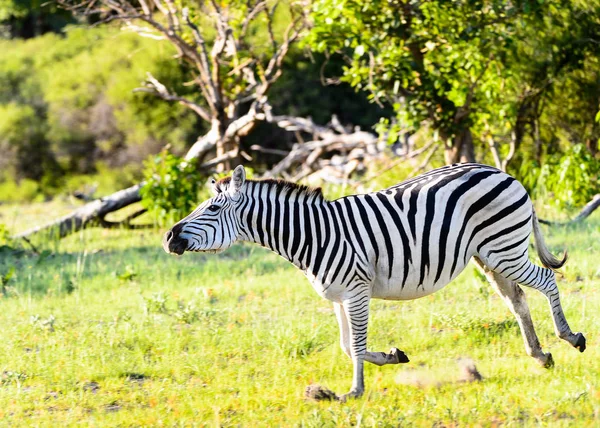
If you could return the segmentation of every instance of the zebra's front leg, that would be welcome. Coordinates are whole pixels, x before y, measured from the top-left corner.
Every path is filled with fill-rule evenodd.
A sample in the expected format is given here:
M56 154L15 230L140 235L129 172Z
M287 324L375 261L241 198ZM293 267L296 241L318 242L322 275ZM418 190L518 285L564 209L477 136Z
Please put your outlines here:
M367 332L369 312L370 291L367 284L356 284L348 293L342 304L347 320L349 330L350 344L350 350L353 366L353 372L352 387L350 391L339 398L343 402L350 398L356 398L362 396L364 392L364 363L367 350Z
M409 363L409 359L404 352L395 347L390 350L390 353L380 352L373 352L367 351L364 357L364 361L380 366L391 364ZM340 330L340 346L344 353L350 358L352 358L350 332L348 318L345 312L343 305L339 303L334 303L334 311L336 315Z

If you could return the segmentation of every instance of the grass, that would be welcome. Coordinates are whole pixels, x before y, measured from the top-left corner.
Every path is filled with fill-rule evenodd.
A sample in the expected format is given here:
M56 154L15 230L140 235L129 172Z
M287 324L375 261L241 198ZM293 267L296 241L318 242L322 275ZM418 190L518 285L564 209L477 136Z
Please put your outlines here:
M0 252L0 275L15 269L0 298L0 426L201 426L205 425L280 426L492 426L503 425L597 426L600 416L600 354L596 346L600 331L598 315L600 304L600 216L597 212L586 224L545 230L548 242L556 254L567 245L571 258L560 281L563 305L572 329L586 333L588 348L583 355L555 337L545 297L534 291L526 292L543 349L552 352L557 366L547 371L526 355L517 325L505 305L470 267L454 283L432 296L409 302L372 301L369 349L387 351L393 345L405 351L412 361L406 366L366 366L366 396L345 404L303 400L304 387L315 382L343 394L351 384L351 363L338 346L338 328L330 303L318 297L300 271L279 257L256 246L238 245L221 255L168 256L160 247L161 231L87 230L58 242L36 242L39 251ZM49 207L23 209L4 205L1 220L16 230L48 216ZM482 382L460 384L457 358L471 357L484 377ZM436 380L429 386L418 386L401 381L416 374Z

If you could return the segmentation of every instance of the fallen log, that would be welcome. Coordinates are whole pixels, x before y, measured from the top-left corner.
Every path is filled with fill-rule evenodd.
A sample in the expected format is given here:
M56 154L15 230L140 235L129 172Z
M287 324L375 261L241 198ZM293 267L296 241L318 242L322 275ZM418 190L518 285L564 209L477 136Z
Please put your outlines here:
M555 226L559 226L577 223L581 222L590 216L600 205L600 193L594 196L581 210L576 217L568 221L561 222L551 221L543 219L538 219L540 223L547 225Z
M141 200L139 192L144 183L140 183L126 189L117 192L109 196L95 200L79 208L67 215L47 224L30 229L13 237L16 239L25 239L33 235L43 231L47 231L59 238L65 237L71 233L93 224L98 224L104 219L107 214L118 210Z

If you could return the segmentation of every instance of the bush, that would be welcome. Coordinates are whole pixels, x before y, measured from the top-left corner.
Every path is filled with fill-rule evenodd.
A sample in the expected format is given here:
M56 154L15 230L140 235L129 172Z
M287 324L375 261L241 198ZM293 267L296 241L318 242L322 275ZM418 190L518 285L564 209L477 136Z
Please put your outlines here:
M158 225L162 226L176 222L191 212L197 204L199 189L202 177L196 169L194 164L185 162L183 159L163 150L160 154L149 158L145 163L144 173L145 183L141 191L142 203Z
M44 197L40 191L40 187L36 181L29 179L23 179L18 182L14 180L10 179L0 183L0 202L3 203L37 202L43 201Z
M558 154L550 157L540 170L535 191L536 196L542 198L551 197L554 204L566 209L581 207L591 199L595 194L600 192L600 161L593 157L581 143L571 147L563 154Z

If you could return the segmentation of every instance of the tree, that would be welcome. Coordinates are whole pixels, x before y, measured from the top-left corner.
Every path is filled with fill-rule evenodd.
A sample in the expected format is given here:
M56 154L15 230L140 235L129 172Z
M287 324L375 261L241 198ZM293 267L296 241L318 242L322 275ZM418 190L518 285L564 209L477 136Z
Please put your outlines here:
M197 97L182 96L166 86L150 73L147 74L146 85L137 91L155 95L167 101L179 103L192 111L209 125L209 131L197 139L185 156L186 161L201 161L210 150L216 147L216 158L202 165L219 166L239 155L239 139L253 129L258 121L270 114L267 101L268 92L281 74L283 62L292 44L298 40L307 25L305 10L301 4L260 1L244 2L237 0L219 3L213 1L208 4L176 4L169 0L149 2L142 0L135 2L126 0L80 1L64 0L60 5L80 16L97 19L102 23L119 21L143 37L169 41L177 52L177 59L188 65L194 74L189 84L198 87ZM23 233L20 238L51 228L56 229L61 237L90 224L107 223L103 218L109 213L140 200L141 183L102 199L92 202L70 214L49 224ZM287 18L283 28L275 30L275 16L279 13L285 14ZM267 30L259 35L255 30L260 24Z
M143 36L167 40L175 47L179 59L190 66L194 74L190 83L198 88L198 96L191 98L179 95L159 81L152 74L147 75L146 86L137 90L150 93L169 101L177 102L190 109L210 126L210 131L199 139L186 155L187 159L200 158L215 145L217 157L236 157L240 137L246 135L253 128L267 98L268 91L281 74L283 61L291 46L301 35L307 24L302 5L294 3L286 4L263 1L248 2L237 0L219 3L215 1L205 4L189 2L175 3L169 0L151 2L143 1L137 2L124 0L71 2L67 0L61 3L78 15L97 16L105 23L117 20ZM286 27L275 29L273 24L284 20L275 20L275 15L280 13L288 16ZM256 27L262 23L267 30L261 34L255 34Z
M73 16L67 11L58 7L55 2L43 2L39 0L5 0L0 3L0 37L15 38L32 38L48 32L60 32L67 24L75 22Z
M342 78L356 88L369 91L374 102L386 102L394 106L400 122L416 129L425 121L438 133L445 146L447 163L474 160L473 138L488 142L498 166L506 168L529 130L536 127L543 107L542 100L560 78L569 71L579 67L583 58L598 47L594 32L598 22L598 2L591 3L560 1L543 2L524 0L512 2L485 0L451 2L406 0L365 2L342 0L318 0L314 6L312 15L314 23L308 42L315 50L341 53L348 58L348 66ZM496 145L498 141L510 147L503 161Z

